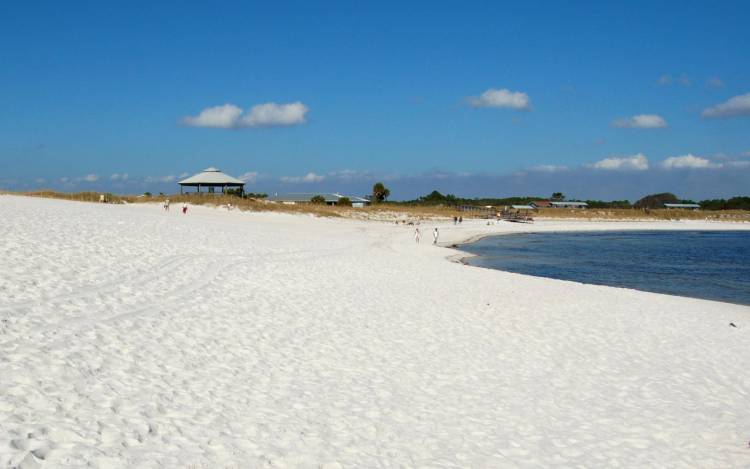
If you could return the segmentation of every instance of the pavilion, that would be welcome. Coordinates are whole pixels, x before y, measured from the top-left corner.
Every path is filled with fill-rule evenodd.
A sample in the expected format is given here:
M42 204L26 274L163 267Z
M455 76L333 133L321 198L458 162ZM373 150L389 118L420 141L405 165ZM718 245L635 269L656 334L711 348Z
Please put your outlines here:
M207 193L215 193L215 188L220 187L222 193L226 193L226 188L239 188L241 196L244 192L244 188L245 182L230 176L213 167L209 167L201 172L179 182L180 188L180 194L184 193L184 187L196 187L197 193L201 193L201 188L207 188Z

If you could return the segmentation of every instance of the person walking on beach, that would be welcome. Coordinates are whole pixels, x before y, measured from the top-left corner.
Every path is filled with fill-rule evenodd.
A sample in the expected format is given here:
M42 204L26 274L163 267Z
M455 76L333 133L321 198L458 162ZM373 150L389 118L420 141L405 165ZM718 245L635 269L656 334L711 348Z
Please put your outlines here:
M168 199L166 199L164 203L164 209L165 211L169 211L170 205L170 200Z
M459 216L458 223L461 224L462 224L463 219L462 216Z
M436 227L433 232L433 244L436 244L438 240L439 235L438 228Z
M182 213L185 214L187 213L188 207L187 203L185 203L187 202L183 203L182 209Z
M419 228L416 228L414 238L415 238L415 242L418 244L420 243L421 235Z

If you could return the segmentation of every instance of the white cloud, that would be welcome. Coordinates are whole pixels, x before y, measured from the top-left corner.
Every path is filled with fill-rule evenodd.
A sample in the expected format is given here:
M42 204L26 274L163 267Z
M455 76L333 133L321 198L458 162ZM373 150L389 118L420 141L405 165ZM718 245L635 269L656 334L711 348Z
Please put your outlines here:
M746 94L733 97L723 103L705 109L702 113L702 117L713 118L724 118L740 116L750 115L750 93L746 93Z
M258 180L259 174L258 172L246 172L244 173L237 178L247 183L254 183Z
M303 176L283 176L280 178L281 182L288 183L315 183L323 181L325 178L325 176L317 174L313 172L310 172Z
M67 177L62 177L58 180L63 183L67 183L69 180L69 178Z
M187 116L182 119L183 124L196 127L229 128L236 128L242 114L242 110L238 107L232 104L223 104L225 105L207 108L200 112L199 116Z
M39 184L43 184L46 183L46 179L42 178L37 178L36 180L35 178L35 183Z
M111 180L116 181L120 180L123 181L127 180L129 176L128 175L127 173L117 174L119 173L113 173L110 177Z
M176 176L172 175L169 175L165 176L147 176L144 180L144 182L149 183L158 183L171 182L175 180Z
M179 175L179 178L187 178L189 175L190 177L190 173L186 172L184 172Z
M643 114L639 115L636 115L629 118L621 118L614 121L611 126L619 128L640 128L645 129L662 128L667 127L667 123L663 117L655 114Z
M180 121L185 125L196 127L235 129L253 127L287 126L302 124L306 122L305 114L310 110L302 102L297 102L284 104L270 103L255 105L246 112L234 104L226 104L205 109L196 116L186 116Z
M731 160L731 159L732 158L724 153L720 152L713 155L712 158L716 160L726 161Z
M339 178L344 179L352 179L358 177L360 173L354 170L344 169L345 170L336 171L329 173L330 176Z
M363 172L354 170L346 169L335 171L327 173L328 177L345 181L357 180L366 179L371 179L375 176L369 172Z
M467 98L469 104L473 107L504 108L509 108L517 110L531 110L530 97L525 92L514 92L504 88L502 89L489 89L483 93L479 97L474 96Z
M467 177L472 174L468 172L459 172L443 171L437 170L432 172L423 173L422 176L442 180L442 179L463 178Z
M536 165L528 169L531 171L542 172L552 173L566 171L570 170L567 166L561 165Z
M706 82L709 87L716 88L721 88L725 87L725 84L720 78L716 77L711 77Z
M750 161L744 160L740 160L738 161L730 161L725 164L725 166L729 167L738 168L750 168Z
M594 169L624 171L640 171L649 169L649 162L645 155L640 153L632 156L616 157L612 157L601 160L590 166Z
M294 103L284 104L267 103L253 106L250 111L243 119L243 123L247 126L253 127L258 126L285 126L301 124L306 122L305 115L309 109L299 101Z
M677 83L684 86L689 86L692 84L690 78L686 74L682 74L678 77L673 77L667 74L663 74L658 80L658 84L665 86L672 85L673 83Z
M711 162L710 160L690 154L685 155L670 157L662 161L662 166L666 169L693 169L716 168L720 168L722 165L718 163Z
M82 180L88 182L96 182L99 178L99 176L95 174L88 174L80 178Z

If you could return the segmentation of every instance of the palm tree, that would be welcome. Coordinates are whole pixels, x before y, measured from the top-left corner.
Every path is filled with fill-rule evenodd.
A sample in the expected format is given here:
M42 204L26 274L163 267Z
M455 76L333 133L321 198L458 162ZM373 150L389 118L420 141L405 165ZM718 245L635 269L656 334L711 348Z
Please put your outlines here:
M384 186L380 181L373 185L372 196L373 202L377 203L382 202L390 196L390 190Z

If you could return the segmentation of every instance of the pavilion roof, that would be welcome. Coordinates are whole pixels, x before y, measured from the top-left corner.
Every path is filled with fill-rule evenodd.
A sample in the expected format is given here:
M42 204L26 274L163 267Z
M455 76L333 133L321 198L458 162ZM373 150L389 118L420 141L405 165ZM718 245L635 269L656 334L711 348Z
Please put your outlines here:
M230 176L213 167L209 167L201 172L194 175L179 182L180 185L244 185L245 182Z

